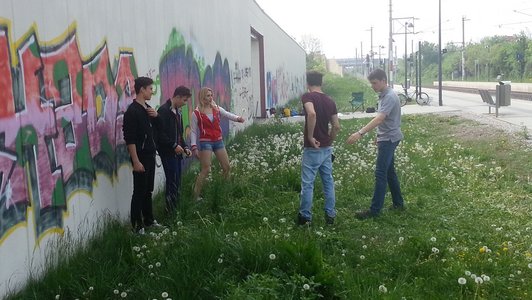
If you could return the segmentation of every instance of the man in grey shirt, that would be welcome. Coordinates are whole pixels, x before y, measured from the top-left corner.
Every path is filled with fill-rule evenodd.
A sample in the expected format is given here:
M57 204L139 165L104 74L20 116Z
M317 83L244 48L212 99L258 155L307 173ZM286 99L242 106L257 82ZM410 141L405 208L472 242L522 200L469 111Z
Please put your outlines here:
M368 78L374 91L379 93L378 108L376 116L365 126L348 137L347 143L352 144L360 139L368 132L377 127L377 136L376 141L378 150L377 157L375 175L375 184L374 193L370 209L361 211L356 213L357 219L365 219L378 216L384 204L384 199L388 185L392 196L392 204L391 209L401 210L404 209L404 202L401 193L400 184L395 171L394 162L395 149L403 138L403 135L400 128L401 122L401 108L399 99L393 90L387 86L387 77L385 72L380 69L376 69L369 74Z

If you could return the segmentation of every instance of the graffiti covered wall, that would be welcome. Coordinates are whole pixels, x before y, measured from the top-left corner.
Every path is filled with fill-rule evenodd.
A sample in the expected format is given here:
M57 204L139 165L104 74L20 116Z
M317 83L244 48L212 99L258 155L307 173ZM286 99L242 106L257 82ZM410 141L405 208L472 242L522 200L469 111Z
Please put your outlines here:
M75 240L79 240L96 228L103 215L117 216L127 221L132 184L131 167L122 134L122 116L134 97L133 80L138 76L149 76L154 79L157 92L151 104L155 106L167 100L178 85L190 86L195 96L202 86L212 87L218 104L248 119L244 125L225 122L221 124L226 135L251 123L253 118L261 115L260 106L279 105L301 94L304 89L305 55L303 50L263 13L254 1L172 1L164 1L144 7L147 2L61 0L50 2L40 0L25 1L34 6L31 10L16 0L0 0L0 86L0 286L0 297L11 290L20 288L29 275L38 273L52 247L48 246L51 241L59 239L67 232L79 235ZM264 77L256 76L258 62L250 41L250 27L262 34L265 40L261 60ZM210 17L210 23L199 21L206 10L217 12ZM194 104L185 107L184 119L187 126ZM156 187L162 187L164 178L158 169ZM184 10L191 12L176 19L175 14Z

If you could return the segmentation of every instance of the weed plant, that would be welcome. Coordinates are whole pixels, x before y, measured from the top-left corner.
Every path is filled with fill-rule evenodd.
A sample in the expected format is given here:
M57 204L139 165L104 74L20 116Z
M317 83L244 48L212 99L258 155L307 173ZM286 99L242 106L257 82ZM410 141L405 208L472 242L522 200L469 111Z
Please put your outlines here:
M41 279L31 280L23 291L12 295L7 299L354 299L530 299L532 295L532 193L530 149L502 132L482 139L483 126L456 117L418 116L403 117L404 140L396 152L396 165L407 207L405 211L384 210L378 218L361 221L354 218L354 211L368 208L373 191L376 148L371 133L355 145L346 145L344 141L350 133L360 128L368 119L341 121L342 128L335 146L334 175L336 182L338 216L333 226L325 226L321 183L317 179L314 199L313 218L311 226L298 226L294 223L299 203L302 124L255 125L238 134L228 147L233 170L231 180L223 180L216 165L204 189L203 201L196 203L191 200L192 183L197 170L195 165L184 175L181 204L178 213L161 220L168 227L142 236L130 234L127 226L111 220L103 232L76 254L58 259L59 263ZM163 214L163 199L159 196L155 202L159 217Z

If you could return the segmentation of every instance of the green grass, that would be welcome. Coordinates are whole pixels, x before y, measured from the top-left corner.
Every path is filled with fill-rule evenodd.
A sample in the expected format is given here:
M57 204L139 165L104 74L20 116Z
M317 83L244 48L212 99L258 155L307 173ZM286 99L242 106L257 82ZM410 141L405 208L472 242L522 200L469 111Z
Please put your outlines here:
M335 148L334 176L336 181L338 215L334 226L326 226L323 217L323 197L318 179L316 184L313 223L309 228L293 225L299 202L302 124L253 125L236 136L228 147L234 173L230 181L221 180L217 166L204 191L205 201L198 204L184 200L177 215L162 219L169 228L142 237L129 234L127 226L110 220L100 235L72 256L58 255L59 265L48 272L42 279L30 281L25 289L7 299L53 299L57 294L62 299L122 299L120 293L127 293L126 299L162 299L165 292L173 299L515 299L530 299L532 295L532 193L530 149L501 131L485 137L485 126L455 117L421 116L403 117L404 140L396 151L396 164L407 206L405 212L385 211L379 218L362 221L354 219L354 211L368 207L373 190L373 170L376 151L371 134L355 145L344 144L346 137L369 120L344 120ZM182 197L190 199L192 183L197 166L184 176ZM160 196L155 201L158 216L162 216L162 200ZM476 283L471 274L483 278L483 283ZM467 281L463 286L457 282L462 276Z

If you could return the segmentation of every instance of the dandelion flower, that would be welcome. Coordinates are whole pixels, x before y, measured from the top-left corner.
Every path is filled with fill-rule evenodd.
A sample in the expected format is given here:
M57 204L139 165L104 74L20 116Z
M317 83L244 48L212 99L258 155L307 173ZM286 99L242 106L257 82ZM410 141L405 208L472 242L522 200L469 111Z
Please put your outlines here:
M271 260L275 260L276 259L276 255L272 253L272 254L269 255L269 259Z
M116 289L112 292L116 295L118 295L120 293L118 289Z
M363 249L367 249L367 245L363 245L362 247Z
M125 291L120 294L120 295L122 298L126 298L127 297L127 293Z
M490 277L486 275L482 274L481 277L485 282L486 282L490 281Z
M470 276L471 274L471 272L467 270L463 273L467 276Z
M55 297L56 300L59 300L60 299L60 295L58 293Z
M233 236L236 237L238 236L238 232L234 231L236 232L233 232Z
M364 255L360 255L360 259L363 260L365 259L365 256Z
M309 290L310 288L309 284L304 284L303 287L304 290Z
M398 238L399 243L402 243L404 241L404 237L399 237L399 240Z
M430 240L432 242L436 242L437 241L436 237L431 237Z
M153 269L154 266L151 264L147 267L150 269Z
M475 281L477 284L481 284L485 281L480 277L477 277L476 276Z
M532 263L529 263L528 266L529 269L532 269Z
M222 258L218 258L218 262L219 264L223 263L223 259Z
M157 267L161 267L161 263L160 262L156 262L155 266Z
M177 224L177 226L181 226L184 224L180 221L178 221Z
M167 298L168 297L168 293L166 292L164 292L160 295L164 298Z
M263 222L266 222L264 223L268 222L268 218L266 217L264 217L263 220Z
M286 221L286 219L284 218L282 218L280 219L279 220L280 223L285 223Z
M467 280L463 277L459 277L461 278L458 278L458 282L461 286L462 285L466 284Z
M435 247L434 248L433 246L432 251L434 254L438 254L439 253L439 249Z
M387 293L387 287L386 289L385 285L380 285L379 288L379 292L383 293Z
M177 232L175 231L173 231L172 234L173 236L177 236Z

